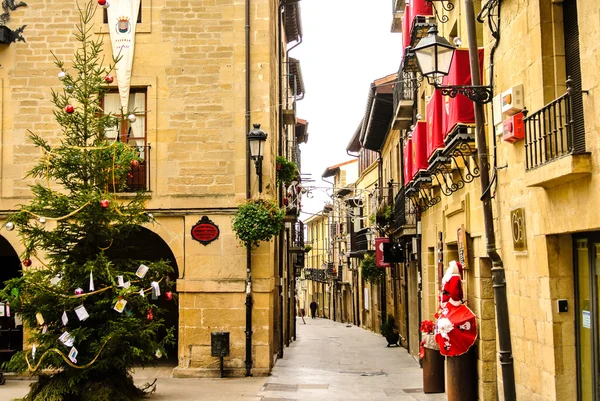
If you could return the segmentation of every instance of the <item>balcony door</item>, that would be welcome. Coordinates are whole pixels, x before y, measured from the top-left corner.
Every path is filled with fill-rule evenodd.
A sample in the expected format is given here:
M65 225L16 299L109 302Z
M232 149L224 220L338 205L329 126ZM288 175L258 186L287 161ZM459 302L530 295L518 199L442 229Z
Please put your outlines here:
M132 88L129 97L129 111L122 111L119 94L117 91L112 91L104 95L103 102L103 107L105 114L111 114L119 119L118 124L105 131L106 139L112 139L126 143L136 149L142 161L137 166L133 166L127 178L127 191L135 192L141 190L148 190L147 181L148 152L150 147L147 145L146 126L146 88ZM135 119L130 119L131 115L135 116Z

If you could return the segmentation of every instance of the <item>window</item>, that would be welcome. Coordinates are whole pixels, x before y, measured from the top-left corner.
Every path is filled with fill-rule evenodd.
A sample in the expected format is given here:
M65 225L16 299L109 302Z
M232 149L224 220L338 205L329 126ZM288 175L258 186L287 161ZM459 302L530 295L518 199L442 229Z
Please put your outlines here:
M146 185L147 181L147 167L149 146L147 146L146 125L146 103L147 93L146 88L134 88L130 90L129 101L129 112L123 110L124 116L122 113L119 93L115 90L104 95L102 104L105 114L111 114L119 118L119 122L116 126L106 129L105 133L106 139L112 139L123 142L131 146L136 148L142 161L138 166L132 166L132 170L129 174L127 184L127 191L150 190ZM134 122L128 120L128 114L133 114L136 118Z

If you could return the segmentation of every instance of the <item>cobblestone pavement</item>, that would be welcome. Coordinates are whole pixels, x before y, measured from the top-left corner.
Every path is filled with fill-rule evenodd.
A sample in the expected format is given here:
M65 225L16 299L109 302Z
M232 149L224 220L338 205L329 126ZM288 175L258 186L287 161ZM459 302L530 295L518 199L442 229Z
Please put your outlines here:
M284 350L284 358L277 361L270 377L210 379L176 379L171 377L171 366L135 372L134 376L139 385L158 377L156 393L147 399L151 401L164 401L168 400L187 401L197 400L210 401L350 401L354 400L385 401L446 401L445 394L423 394L422 389L422 372L417 362L401 347L386 347L386 340L381 336L359 328L322 319L306 319L306 325L299 319L297 323L298 339ZM5 386L0 386L0 400L11 400L26 395L30 381L8 379Z

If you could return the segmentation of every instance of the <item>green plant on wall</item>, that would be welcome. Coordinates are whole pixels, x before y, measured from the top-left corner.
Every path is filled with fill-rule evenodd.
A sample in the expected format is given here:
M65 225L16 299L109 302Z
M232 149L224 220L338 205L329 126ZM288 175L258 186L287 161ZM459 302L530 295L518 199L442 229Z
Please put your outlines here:
M364 280L373 283L385 276L385 268L376 267L376 263L374 255L370 254L366 254L363 259L361 263L362 276Z
M298 174L298 170L297 166L294 162L289 160L282 156L277 156L276 160L277 168L276 176L277 176L277 184L283 183L287 183L291 182L295 178L296 178Z
M258 248L260 241L270 241L272 237L280 233L283 226L283 221L285 213L284 209L279 207L273 200L267 199L251 199L239 206L232 220L232 226L237 238L245 245L253 249Z

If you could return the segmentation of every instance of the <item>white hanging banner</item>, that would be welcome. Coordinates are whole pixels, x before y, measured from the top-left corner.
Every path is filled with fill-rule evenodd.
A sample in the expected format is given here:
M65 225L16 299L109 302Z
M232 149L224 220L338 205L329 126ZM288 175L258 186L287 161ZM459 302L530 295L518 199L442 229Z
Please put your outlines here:
M116 73L122 110L125 113L129 112L128 107L134 50L136 26L140 4L140 0L110 0L110 5L107 10L108 18L108 23L114 58L121 58L116 65Z

